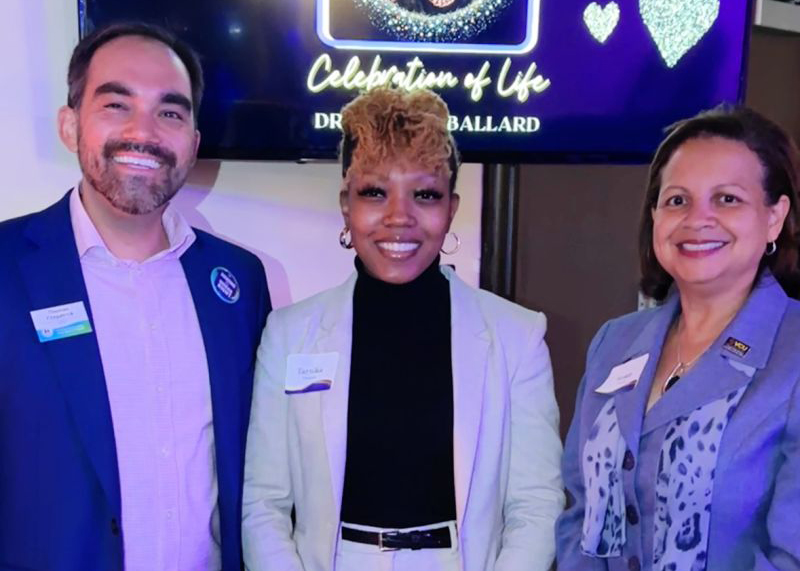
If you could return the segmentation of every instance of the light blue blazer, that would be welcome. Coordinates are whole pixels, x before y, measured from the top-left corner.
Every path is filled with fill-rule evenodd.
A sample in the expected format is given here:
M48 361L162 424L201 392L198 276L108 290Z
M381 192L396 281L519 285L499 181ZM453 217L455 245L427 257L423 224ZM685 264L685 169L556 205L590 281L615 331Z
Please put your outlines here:
M739 313L694 367L645 414L646 405L666 334L681 307L675 293L662 306L609 321L597 332L588 352L586 370L579 389L575 416L568 434L563 462L563 478L573 502L557 522L558 571L652 569L655 491L658 458L666 427L674 420L745 385L747 389L723 435L718 454L709 528L707 571L800 570L800 302L789 298L769 272L765 272ZM580 544L586 502L580 457L590 430L600 409L610 397L615 401L621 433L635 460L630 470L623 470L622 479L627 510L636 514L625 523L627 540L621 557L602 559L582 555ZM606 395L595 392L616 365L647 353L649 358L636 388ZM742 357L725 347L730 337L750 347Z

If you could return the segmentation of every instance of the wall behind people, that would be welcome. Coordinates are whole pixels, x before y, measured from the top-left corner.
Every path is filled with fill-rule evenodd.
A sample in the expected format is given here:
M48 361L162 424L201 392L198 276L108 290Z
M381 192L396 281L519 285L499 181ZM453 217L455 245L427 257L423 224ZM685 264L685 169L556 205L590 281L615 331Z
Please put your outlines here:
M592 337L604 321L637 309L638 254L637 245L638 220L648 167L641 165L572 165L564 166L530 165L521 168L516 288L516 300L523 305L544 311L548 317L548 341L553 360L557 397L560 405L562 433L565 433L573 414L575 396L584 366L585 354ZM800 142L800 34L788 34L755 27L751 39L746 101L752 107L777 122Z
M800 33L791 33L765 28L755 28L751 40L747 82L748 80L747 99L748 104L785 128L800 145Z
M187 186L174 201L194 226L211 231L258 254L266 266L275 308L298 300L343 281L352 270L352 253L341 250L337 239L342 223L337 200L342 171L334 164L305 164L265 162L200 161L190 176ZM77 0L49 0L42 2L11 0L5 2L0 29L0 50L5 56L0 71L0 171L4 177L0 196L0 221L37 210L57 201L80 177L76 158L62 147L56 132L56 111L66 100L66 72L70 53L78 39ZM457 271L469 284L477 285L480 259L480 205L482 168L478 165L464 165L457 189L463 198L453 228L462 240L461 250L453 256L443 256L443 262L456 265Z

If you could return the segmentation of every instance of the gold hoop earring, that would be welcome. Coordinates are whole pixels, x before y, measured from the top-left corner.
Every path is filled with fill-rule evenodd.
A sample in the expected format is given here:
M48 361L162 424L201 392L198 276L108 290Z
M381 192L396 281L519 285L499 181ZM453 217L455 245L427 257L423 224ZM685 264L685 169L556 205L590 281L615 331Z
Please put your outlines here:
M767 247L765 252L766 256L770 256L774 255L777 250L777 245L775 241L772 241L767 243Z
M351 234L349 229L346 225L342 230L339 235L339 243L342 248L347 249L352 249L353 247Z
M460 250L461 245L461 241L458 235L454 232L448 232L446 236L452 235L455 240L455 246L449 250L445 250L443 245L441 249L440 247L440 252L445 255L452 255L456 253Z

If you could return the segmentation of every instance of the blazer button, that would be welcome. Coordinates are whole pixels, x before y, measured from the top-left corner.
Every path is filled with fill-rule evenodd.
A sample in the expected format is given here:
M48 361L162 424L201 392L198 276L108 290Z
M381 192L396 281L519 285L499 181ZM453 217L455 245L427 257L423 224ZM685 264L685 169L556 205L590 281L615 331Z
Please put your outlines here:
M639 521L638 513L633 505L626 505L626 516L627 520L630 525L638 525Z
M623 469L629 471L633 469L635 465L635 460L633 455L630 450L626 450L623 460L623 464L622 465Z
M112 517L111 522L111 531L114 536L118 536L120 534L120 530L117 519Z
M629 571L641 571L641 565L639 560L637 556L632 556L628 561L628 567Z

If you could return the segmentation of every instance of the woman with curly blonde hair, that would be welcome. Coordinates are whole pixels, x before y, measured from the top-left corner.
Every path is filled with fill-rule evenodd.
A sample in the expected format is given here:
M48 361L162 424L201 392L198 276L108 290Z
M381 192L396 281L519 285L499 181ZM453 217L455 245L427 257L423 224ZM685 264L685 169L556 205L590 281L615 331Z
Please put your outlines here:
M344 284L289 307L271 312L259 352L246 458L243 510L244 561L250 571L540 571L548 570L554 557L554 522L564 506L559 467L561 448L544 316L464 284L450 267L439 265L441 249L460 200L454 190L459 163L456 147L447 129L448 110L433 92L376 89L357 98L343 109L341 210L345 221L339 244L356 250L356 271Z

